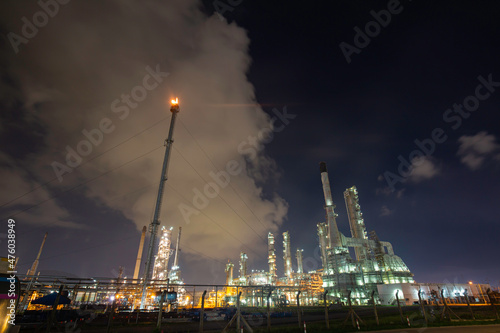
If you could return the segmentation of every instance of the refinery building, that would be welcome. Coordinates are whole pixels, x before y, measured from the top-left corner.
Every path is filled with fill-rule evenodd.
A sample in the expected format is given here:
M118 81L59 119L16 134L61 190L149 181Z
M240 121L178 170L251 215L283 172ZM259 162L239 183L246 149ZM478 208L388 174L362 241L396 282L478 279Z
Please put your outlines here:
M395 255L392 245L388 242L379 240L375 232L367 233L359 202L358 192L355 186L345 190L344 197L347 208L351 237L347 237L339 231L337 223L335 210L336 206L333 202L326 163L322 162L320 166L320 171L325 201L325 221L317 224L318 244L320 248L322 269L316 271L304 272L303 267L303 253L301 249L296 249L295 256L297 272L292 270L292 251L290 237L288 231L283 233L283 254L284 276L277 277L276 260L275 237L270 231L268 235L268 271L249 271L247 267L247 253L241 252L239 260L239 276L234 278L234 264L230 262L226 265L226 285L243 286L251 286L300 287L313 303L325 297L332 302L348 303L349 294L353 303L358 304L367 304L373 296L380 302L378 285L388 285L414 283L413 275L401 258ZM354 250L355 257L350 257L349 248ZM290 298L294 299L291 291Z
M235 303L237 294L240 290L245 304L256 306L264 304L264 295L269 293L271 305L295 304L298 291L304 305L314 305L324 300L330 303L339 303L348 304L350 297L351 303L361 305L373 302L387 305L396 304L399 295L399 302L409 305L417 303L419 291L425 302L438 302L440 293L452 302L461 302L467 297L473 302L486 302L487 292L489 285L455 284L416 283L410 270L401 258L395 254L391 243L380 240L374 231L367 233L356 186L347 189L343 192L351 234L349 238L339 231L337 221L336 206L333 200L326 163L322 162L319 167L325 202L325 220L316 225L317 236L321 259L321 268L313 271L304 271L303 258L303 250L297 248L293 252L289 231L282 232L283 276L278 276L276 264L277 256L275 234L268 232L268 270L250 270L247 265L248 257L245 252L241 252L236 267L229 259L225 268L226 278L224 290L217 292L215 305L231 305ZM154 266L153 281L163 281L168 279L171 285L183 285L178 264L178 257L181 229L179 229L175 251L170 249L173 229L163 227ZM172 267L168 270L169 257L175 253ZM296 261L296 272L292 267L292 261Z

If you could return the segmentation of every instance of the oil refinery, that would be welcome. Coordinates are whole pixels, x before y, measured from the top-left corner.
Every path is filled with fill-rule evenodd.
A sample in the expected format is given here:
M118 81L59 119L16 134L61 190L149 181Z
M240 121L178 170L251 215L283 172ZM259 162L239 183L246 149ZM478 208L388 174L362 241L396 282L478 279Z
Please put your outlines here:
M325 291L329 301L346 303L349 295L354 303L361 304L367 304L371 298L374 291L378 296L378 285L401 283L414 283L413 275L401 258L395 255L392 246L389 242L379 240L375 232L371 232L369 238L367 233L359 202L358 192L355 186L345 190L344 197L348 214L348 219L352 237L347 237L340 233L337 223L337 215L335 211L326 163L320 162L320 169L321 179L325 201L326 221L317 224L318 245L321 251L321 260L322 268L316 271L304 272L303 265L303 250L297 248L295 252L297 272L292 271L291 241L289 231L283 232L283 252L284 276L277 277L276 261L275 236L269 231L268 238L268 271L253 271L249 273L247 267L247 253L241 252L239 260L239 278L233 279L233 265L230 261L226 267L226 285L233 285L301 287L303 295L312 302L318 302ZM350 256L349 248L353 248L355 255L355 259Z
M324 304L392 304L400 302L397 295L400 291L403 302L410 305L423 295L427 301L436 300L437 290L441 290L442 297L447 297L454 302L461 302L465 299L475 302L486 301L486 292L491 286L478 284L429 284L415 283L412 273L402 259L394 253L391 243L379 239L375 231L367 232L356 187L353 186L343 191L351 237L347 237L339 231L328 171L325 162L320 162L320 177L324 198L325 220L309 227L310 232L317 233L317 244L319 251L317 270L304 271L304 251L300 248L293 249L289 231L281 233L282 241L283 275L278 276L276 235L269 231L267 235L267 270L249 269L248 264L248 255L242 251L237 259L237 277L234 271L235 265L230 258L225 266L225 284L213 285L205 299L206 289L202 295L196 293L196 285L185 284L181 274L180 256L181 228L179 226L174 248L172 226L160 226L159 218L173 140L173 133L176 116L180 109L178 99L172 101L171 109L172 115L153 219L149 227L150 236L143 276L139 278L143 250L147 228L142 229L134 272L132 279L122 278L122 270L117 278L107 279L81 278L76 283L57 276L51 283L52 277L43 278L35 276L40 256L47 234L44 239L36 260L24 279L23 288L24 293L21 308L25 310L34 307L28 301L34 300L37 296L53 292L54 286L64 280L66 287L72 286L72 296L77 303L84 304L109 302L133 309L153 309L167 300L169 305L178 309L189 307L219 307L234 306L239 301L248 306L285 306L293 304L313 305ZM159 241L155 246L158 230L160 234ZM295 256L296 271L292 268Z

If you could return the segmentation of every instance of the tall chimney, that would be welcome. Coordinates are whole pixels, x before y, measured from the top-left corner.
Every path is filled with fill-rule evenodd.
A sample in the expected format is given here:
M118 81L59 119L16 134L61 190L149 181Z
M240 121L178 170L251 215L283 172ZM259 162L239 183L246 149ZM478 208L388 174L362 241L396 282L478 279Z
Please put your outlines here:
M38 267L40 257L46 240L48 233L49 232L46 232L44 237L40 248L36 258L32 265L30 270L28 271L28 275L31 276L35 275L36 271Z
M145 235L147 229L145 225L142 230L142 232L137 256L135 268L134 272L133 279L136 280L138 279L138 275L140 270L140 267L142 259L142 254L144 245ZM139 281L134 281L137 282Z
M321 180L323 185L323 189L325 200L325 208L327 216L328 234L329 244L327 244L329 248L334 247L341 247L342 245L340 235L336 221L337 215L334 210L336 206L333 202L332 198L331 191L327 169L325 162L321 162L320 165Z

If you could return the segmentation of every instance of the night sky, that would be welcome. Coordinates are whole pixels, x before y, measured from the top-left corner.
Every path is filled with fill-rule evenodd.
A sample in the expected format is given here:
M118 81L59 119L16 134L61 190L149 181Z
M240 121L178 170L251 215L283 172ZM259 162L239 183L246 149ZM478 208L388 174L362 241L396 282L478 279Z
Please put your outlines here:
M116 277L120 266L132 277L141 230L152 218L170 119L169 100L179 96L180 106L160 224L175 227L182 227L180 265L185 283L225 283L224 264L231 258L236 268L240 250L248 253L250 269L267 270L267 232L275 233L279 275L282 271L282 232L289 230L293 249L304 248L305 270L320 269L316 224L326 219L318 162L327 162L340 231L350 237L343 192L347 187L357 186L367 231L375 230L381 240L389 241L420 282L485 282L500 285L499 249L500 127L500 5L495 1L339 1L323 2L215 1L176 0L164 1L48 1L45 10L35 1L3 0L0 5L0 26L2 38L0 95L0 213L6 234L8 217L16 220L18 271L25 274L35 258L45 232L49 233L39 265L40 274L92 277ZM234 171L228 178L219 178L219 190L211 198L197 199L217 173ZM1 256L7 256L6 235L0 235Z

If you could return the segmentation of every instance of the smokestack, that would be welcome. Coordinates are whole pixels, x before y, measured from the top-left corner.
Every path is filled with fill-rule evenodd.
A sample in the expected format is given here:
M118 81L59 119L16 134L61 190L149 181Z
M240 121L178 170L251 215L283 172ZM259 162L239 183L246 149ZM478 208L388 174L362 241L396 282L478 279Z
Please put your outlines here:
M283 233L283 252L284 268L285 276L289 278L291 278L292 269L291 256L290 239L288 231L287 231Z
M145 235L147 229L145 225L142 230L142 232L139 246L134 273L133 278L134 280L138 279L138 275L140 270L140 267L142 259L142 254L144 245Z
M48 233L49 232L46 232L44 237L40 248L36 258L32 265L30 270L28 271L28 275L31 276L35 275L36 271L38 267L40 257L46 240Z
M268 257L269 273L271 277L271 279L273 282L276 278L276 258L274 241L274 236L270 231L268 234Z
M324 162L320 162L320 173L328 172L327 171L326 163Z
M331 191L327 169L325 162L320 162L320 168L321 178L323 186L323 190L325 199L325 208L327 216L328 232L328 238L329 242L328 247L341 247L342 245L340 235L336 221L337 215L334 210L336 206L333 202L332 198Z
M303 272L303 251L302 249L298 249L296 250L297 268L297 273L302 274Z

